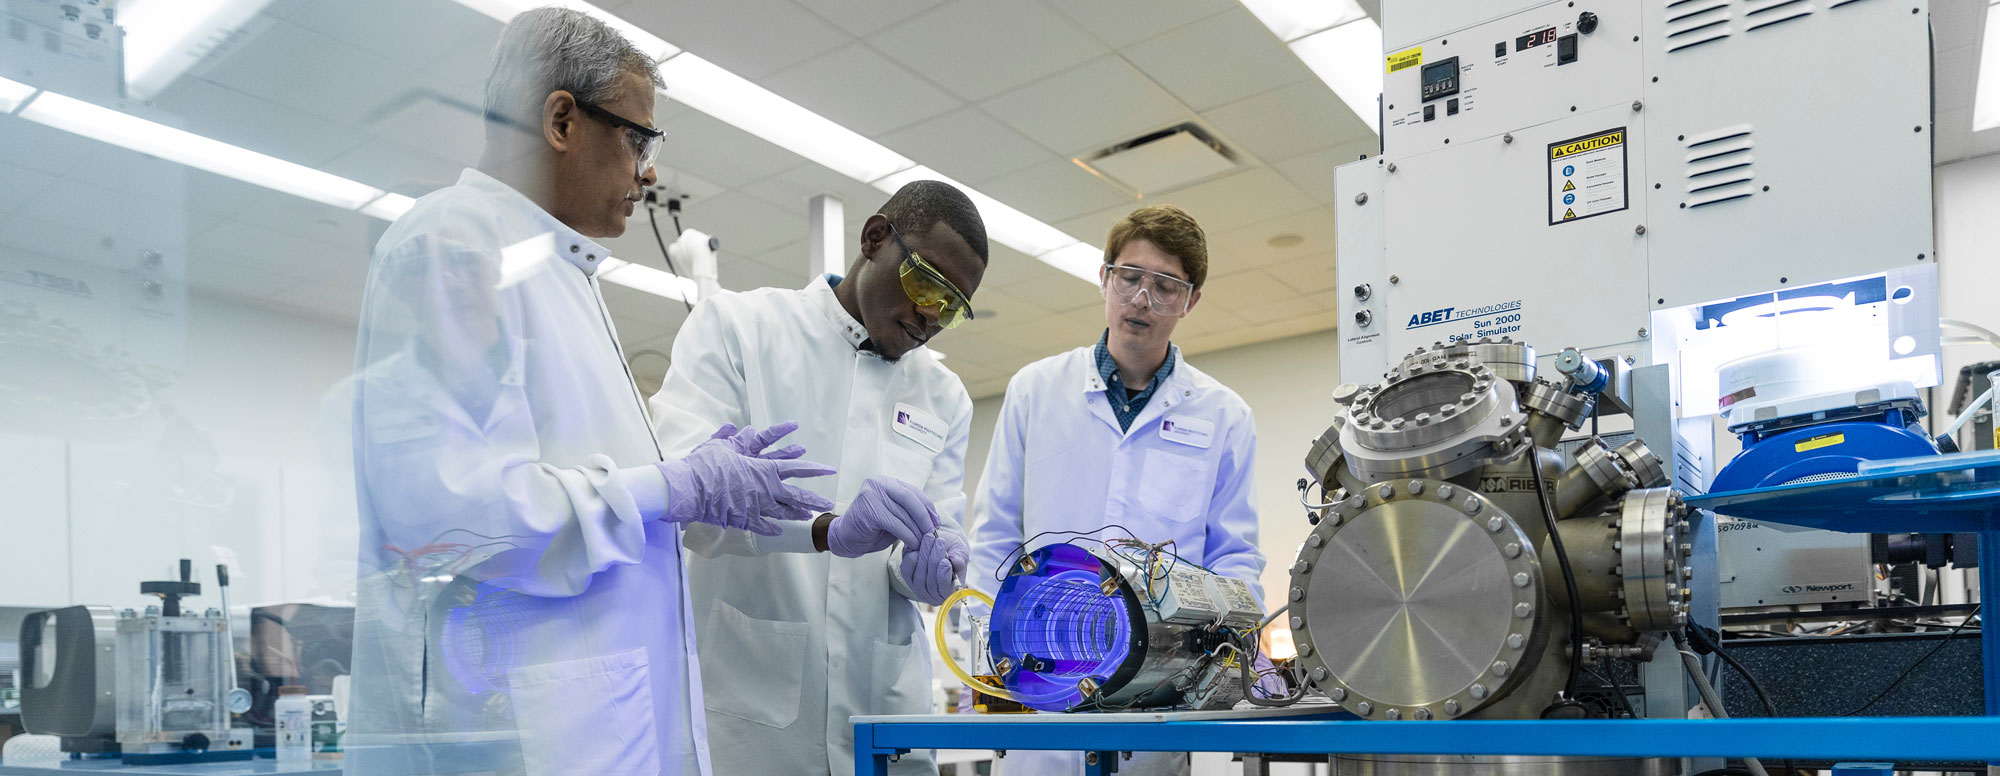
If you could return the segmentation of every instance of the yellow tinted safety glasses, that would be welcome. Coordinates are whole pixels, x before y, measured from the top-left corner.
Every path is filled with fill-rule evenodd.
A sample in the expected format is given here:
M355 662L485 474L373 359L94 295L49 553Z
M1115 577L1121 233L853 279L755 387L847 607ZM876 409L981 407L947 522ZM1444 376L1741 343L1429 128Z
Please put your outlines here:
M904 290L911 301L921 307L938 308L940 326L947 329L955 327L973 318L968 297L961 292L932 265L908 248L896 227L891 223L892 236L905 255L898 272Z

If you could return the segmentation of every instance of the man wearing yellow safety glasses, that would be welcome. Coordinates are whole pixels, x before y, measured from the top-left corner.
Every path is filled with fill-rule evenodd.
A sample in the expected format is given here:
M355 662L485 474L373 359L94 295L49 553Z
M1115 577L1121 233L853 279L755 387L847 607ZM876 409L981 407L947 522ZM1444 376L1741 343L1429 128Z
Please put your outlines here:
M1253 481L1256 428L1249 408L1235 392L1188 364L1170 340L1176 325L1196 308L1209 270L1205 235L1192 216L1177 206L1159 205L1137 209L1110 228L1100 273L1106 327L1097 342L1027 365L1011 379L996 424L981 486L969 580L990 594L998 587L997 565L1026 538L1068 532L1108 536L1129 534L1221 574L1248 582L1256 590L1265 561L1258 547ZM1076 752L1018 751L1001 761L1001 776L1082 774L1084 758ZM1120 764L1120 774L1186 774L1189 767L1185 753L1149 753Z
M962 530L964 464L973 405L962 383L924 347L933 336L972 318L970 302L984 272L989 248L980 214L965 193L940 181L917 181L903 187L860 229L859 252L845 275L814 278L801 290L767 289L704 298L677 334L669 373L651 405L661 446L675 456L704 442L718 426L763 426L796 418L795 446L769 455L809 455L840 473L799 484L833 501L837 510L810 523L780 524L775 535L696 528L682 533L694 555L688 565L714 770L718 774L828 774L846 771L853 761L851 715L929 713L931 666L914 603L938 604L953 590L968 558ZM936 773L926 752L912 752L891 768L893 773Z

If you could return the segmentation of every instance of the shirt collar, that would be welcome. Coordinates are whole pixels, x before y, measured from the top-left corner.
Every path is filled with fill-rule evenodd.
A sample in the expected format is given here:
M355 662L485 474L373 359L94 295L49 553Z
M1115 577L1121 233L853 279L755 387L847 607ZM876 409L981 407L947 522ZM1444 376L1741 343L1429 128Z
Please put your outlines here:
M825 317L844 337L850 346L858 349L869 339L865 327L844 309L832 290L842 281L842 276L830 273L808 283L804 290L810 300L819 307Z
M1102 334L1092 350L1098 373L1086 377L1085 391L1103 391L1113 382L1112 378L1118 372L1115 361L1108 352L1108 328ZM1173 373L1177 362L1181 358L1178 346L1170 343L1168 356L1156 371L1144 392L1151 392L1161 387Z
M612 258L609 251L601 245L570 228L512 187L475 168L465 168L457 184L484 194L506 210L496 220L511 232L505 236L509 244L547 236L556 255L589 275L594 275Z

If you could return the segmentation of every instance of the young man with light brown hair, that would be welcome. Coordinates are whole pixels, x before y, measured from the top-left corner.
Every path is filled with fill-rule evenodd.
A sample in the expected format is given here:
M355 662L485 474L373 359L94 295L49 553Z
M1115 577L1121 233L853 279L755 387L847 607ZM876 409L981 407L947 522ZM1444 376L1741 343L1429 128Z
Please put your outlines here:
M1057 531L1123 536L1126 531L1146 542L1165 542L1180 557L1257 588L1265 560L1257 545L1257 518L1252 480L1256 435L1252 412L1237 394L1186 362L1171 341L1172 330L1197 306L1209 269L1205 235L1190 213L1170 204L1137 209L1110 229L1100 274L1107 326L1097 343L1028 364L1009 382L974 512L978 515L969 570L970 584L992 594L997 589L996 566L1026 538ZM1005 774L1081 774L1080 753L1016 751L1003 760ZM1120 773L1187 773L1189 759L1181 752L1137 756L1120 766ZM1036 541L1036 546L1069 537L1056 536Z

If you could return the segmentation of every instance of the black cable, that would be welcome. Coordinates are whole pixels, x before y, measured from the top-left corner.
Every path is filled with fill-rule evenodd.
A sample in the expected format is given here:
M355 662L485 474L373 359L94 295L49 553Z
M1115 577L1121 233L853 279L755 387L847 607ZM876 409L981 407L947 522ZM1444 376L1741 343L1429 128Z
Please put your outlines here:
M1714 654L1743 678L1757 697L1763 707L1767 717L1775 718L1781 716L1776 709L1775 705L1753 674L1721 647L1719 643L1710 640L1701 628L1691 627L1687 629L1691 640L1697 642L1700 647Z
M658 226L654 208L650 200L650 191L646 209L653 233L670 271L678 277L687 277L679 272L673 261L661 234ZM688 311L692 313L692 304L684 297L682 300ZM679 230L678 219L676 214L675 223L678 235Z
M1538 448L1530 446L1531 470L1552 546L1556 554L1568 598L1572 631L1570 647L1571 659L1565 686L1565 696L1574 700L1576 684L1582 662L1583 628L1580 596L1573 569L1561 537L1552 503L1543 474Z
M1912 664L1867 702L1852 710L1835 716L1844 717L1853 716L1872 707L1909 676L1917 668L1933 656L1954 638L1958 636L1978 615L1983 604L1975 608L1973 614L1969 615L1934 647Z

